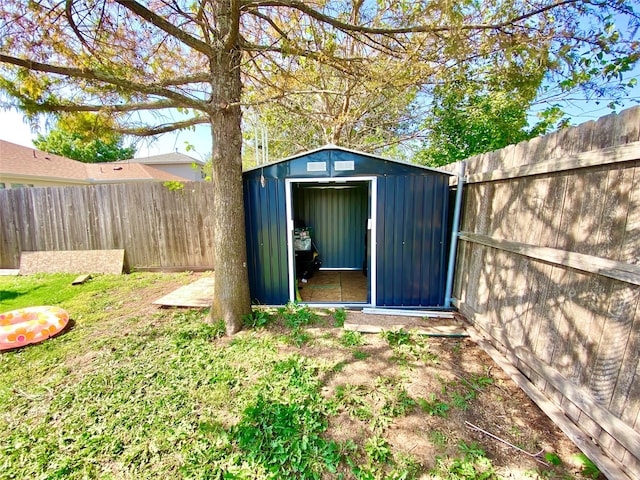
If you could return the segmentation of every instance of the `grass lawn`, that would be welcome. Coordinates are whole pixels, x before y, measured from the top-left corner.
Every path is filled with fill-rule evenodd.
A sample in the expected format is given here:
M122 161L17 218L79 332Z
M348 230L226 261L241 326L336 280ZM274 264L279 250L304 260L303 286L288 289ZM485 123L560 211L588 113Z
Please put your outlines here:
M63 333L42 343L0 354L0 479L144 479L148 478L255 479L467 479L596 478L594 468L560 432L484 354L467 339L425 339L405 332L365 335L340 329L345 311L315 312L294 305L271 314L256 312L239 335L225 338L223 324L205 324L203 310L159 309L151 301L197 278L197 274L135 274L118 276L99 275L83 285L71 286L74 275L41 275L25 277L0 277L0 312L35 305L57 305L70 312L71 324ZM544 453L535 459L467 427L465 421L479 424L526 451Z

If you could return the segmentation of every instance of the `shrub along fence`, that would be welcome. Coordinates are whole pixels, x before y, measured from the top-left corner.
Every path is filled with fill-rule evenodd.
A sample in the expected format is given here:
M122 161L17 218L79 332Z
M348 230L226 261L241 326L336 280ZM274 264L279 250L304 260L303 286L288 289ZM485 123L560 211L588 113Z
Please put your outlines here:
M455 304L491 344L505 355L531 385L533 395L555 411L555 420L584 451L598 446L606 454L595 462L609 478L640 478L640 206L640 108L636 108L468 160L454 289Z
M213 192L210 184L203 182L189 182L180 190L171 190L160 183L141 183L72 187L28 188L0 190L0 268L18 269L21 251L125 249L125 265L130 269L156 269L205 270L213 269L212 251L213 243L212 213Z

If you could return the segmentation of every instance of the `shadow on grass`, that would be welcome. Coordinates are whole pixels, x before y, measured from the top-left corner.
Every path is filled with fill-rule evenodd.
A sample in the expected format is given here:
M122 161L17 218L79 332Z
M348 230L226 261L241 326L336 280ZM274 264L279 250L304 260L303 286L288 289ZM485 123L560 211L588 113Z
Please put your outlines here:
M3 301L12 300L16 298L21 294L19 292L13 291L0 290L0 301Z

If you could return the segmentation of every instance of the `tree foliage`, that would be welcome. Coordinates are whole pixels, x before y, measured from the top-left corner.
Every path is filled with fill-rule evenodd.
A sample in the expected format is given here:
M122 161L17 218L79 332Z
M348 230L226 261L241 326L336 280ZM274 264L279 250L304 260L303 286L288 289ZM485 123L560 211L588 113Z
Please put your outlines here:
M633 9L634 2L540 2L526 5L518 2L490 2L457 2L434 5L428 2L401 3L395 6L394 16L410 23L418 18L437 19L449 27L440 32L422 32L403 39L401 55L391 42L352 41L356 33L341 34L317 30L307 25L295 36L306 41L299 49L309 45L350 61L323 63L305 56L287 55L284 61L273 66L273 58L254 57L247 84L255 104L254 114L269 133L269 152L276 158L329 143L380 153L402 154L397 144L411 143L427 134L427 147L420 153L437 164L474 152L500 147L541 133L554 126L563 115L556 100L579 89L591 97L623 95L625 85L618 80L638 60L637 41L627 37L637 26L638 18ZM371 9L362 2L332 3L340 18L374 24L389 15L391 10ZM450 145L457 154L443 152L437 130L443 127L458 138L471 129L463 143L470 142L473 148ZM549 87L557 95L542 114L544 118L534 126L527 126L525 113L530 106L541 101L550 102ZM276 16L281 25L296 25L290 20ZM468 118L467 113L485 113L476 118ZM449 125L435 125L437 117ZM276 99L265 105L260 99ZM288 53L297 50L288 43Z
M63 114L58 117L55 124L46 135L39 134L33 143L38 149L51 153L60 155L86 163L109 162L133 158L136 150L133 146L123 147L123 136L113 130L114 126L109 119L103 119L98 115L87 112L72 114Z
M448 72L460 65L508 65L517 76L518 66L533 61L549 66L549 71L577 85L602 74L614 76L637 60L638 43L620 33L611 18L621 15L637 23L633 0L484 0L437 1L379 0L375 2L332 0L155 0L149 3L132 0L2 0L0 4L0 88L9 104L33 116L41 112L95 112L112 118L117 132L145 136L208 124L212 133L212 185L216 200L214 207L214 263L218 272L211 318L224 319L230 333L240 328L240 318L250 312L245 244L241 173L242 106L264 107L291 114L292 125L285 127L296 136L304 124L309 138L300 147L329 140L373 151L403 133L410 139L415 131L415 95L446 80ZM165 112L178 109L184 117L173 121Z
M420 110L414 101L427 66L416 59L415 63L408 61L409 50L398 52L392 38L374 39L372 35L364 35L356 30L341 31L313 18L296 18L292 11L283 9L271 12L270 18L287 39L286 50L276 55L252 57L246 87L246 100L254 105L252 109L261 126L268 128L270 141L269 152L277 158L330 143L368 151L374 151L411 138L420 122ZM353 25L386 24L392 14L402 15L395 5L381 2L378 9L372 9L362 1L350 2L331 2L331 10L335 18ZM405 49L414 48L408 39L402 39ZM311 55L295 52L316 52Z
M423 127L426 132L424 146L417 154L418 162L435 167L462 160L476 154L494 150L546 133L550 122L541 122L534 128L528 128L528 112L542 83L547 66L533 61L525 73L525 66L520 67L522 74L514 75L507 70L472 71L468 68L461 67L447 80L433 88L429 115L423 123Z
M590 99L613 97L612 108L626 89L633 86L633 79L628 83L622 82L622 74L630 70L638 59L637 51L616 51L616 43L620 37L609 16L602 19L604 31L597 35L591 29L592 41L573 50L567 45L560 45L556 38L539 51L540 44L522 45L517 52L501 51L480 62L470 62L453 66L429 92L429 111L422 125L424 132L423 147L417 151L417 161L430 166L439 166L461 160L477 154L499 149L538 136L567 125L566 113L558 102L579 90ZM538 121L531 126L529 113L534 104L547 104L538 114ZM632 14L630 27L638 18ZM587 15L583 21L589 22L594 20ZM600 49L592 47L597 44Z

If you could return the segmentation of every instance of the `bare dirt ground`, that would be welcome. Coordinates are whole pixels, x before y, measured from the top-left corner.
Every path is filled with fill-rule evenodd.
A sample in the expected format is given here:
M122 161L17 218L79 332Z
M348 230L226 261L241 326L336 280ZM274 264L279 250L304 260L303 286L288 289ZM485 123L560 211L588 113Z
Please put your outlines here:
M510 379L481 348L468 338L448 338L420 337L417 345L392 346L382 334L362 334L361 345L343 345L345 330L333 326L331 321L325 321L323 325L305 329L310 338L301 346L283 343L281 349L283 354L294 352L335 367L322 374L323 393L328 400L340 396L342 400L336 414L330 418L326 436L339 441L352 440L361 447L374 435L382 436L395 451L413 457L421 465L424 479L434 478L427 473L436 466L437 458L451 458L464 456L461 444L481 448L491 461L498 479L571 479L594 478L581 475L581 464L574 458L580 451L560 430ZM126 314L134 311L153 322L153 312L160 309L150 303L180 286L197 280L203 274L192 274L138 289L134 298L126 298ZM385 412L385 393L395 389L402 389L411 399L397 406L401 414ZM261 331L265 335L286 335L286 330L280 323ZM544 457L547 453L557 456L561 463L557 466ZM511 444L511 446L475 429L471 425L476 426ZM370 408L369 414L358 408L366 404ZM458 478L485 478L471 476Z
M415 457L426 473L435 467L437 457L450 458L465 456L460 443L470 446L475 442L491 461L499 478L510 479L548 478L552 479L591 478L581 475L581 464L574 458L580 451L563 433L492 360L484 351L468 338L435 338L419 337L420 348L393 348L381 334L363 334L364 344L350 350L335 348L336 343L345 332L336 328L311 328L312 340L300 348L285 347L282 352L295 350L302 355L340 366L324 376L324 393L328 399L345 390L353 392L354 409L341 408L338 415L331 418L327 436L342 441L351 439L361 446L374 435L381 434L392 446L395 451ZM384 394L394 385L400 385L417 405L398 416L379 422L384 415ZM366 398L372 399L375 419L359 416L357 410L359 399L364 402ZM554 465L545 458L546 453L559 457L560 465ZM513 445L508 445L472 427L477 427ZM427 402L426 409L420 407L423 400ZM483 478L478 475L459 478Z

